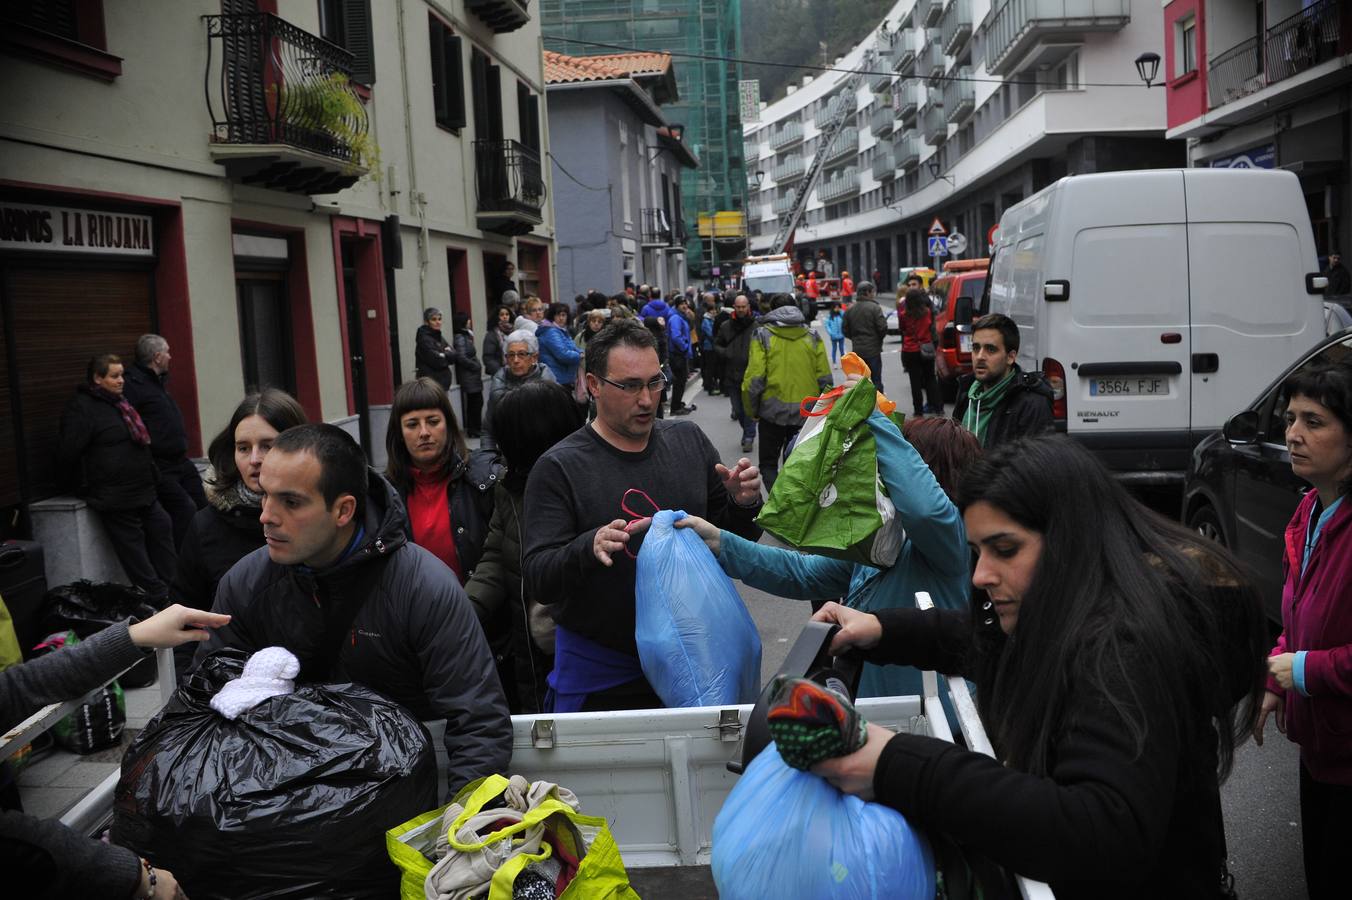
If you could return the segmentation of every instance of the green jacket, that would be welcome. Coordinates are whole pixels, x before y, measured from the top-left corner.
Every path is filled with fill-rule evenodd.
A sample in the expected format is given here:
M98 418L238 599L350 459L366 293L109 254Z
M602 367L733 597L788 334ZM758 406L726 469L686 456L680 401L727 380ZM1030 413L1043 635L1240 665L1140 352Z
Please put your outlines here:
M804 398L820 394L831 387L833 380L824 342L818 334L806 326L801 310L786 306L771 311L762 321L751 341L748 364L742 384L744 407L751 416L784 426L800 425L803 421L799 407Z

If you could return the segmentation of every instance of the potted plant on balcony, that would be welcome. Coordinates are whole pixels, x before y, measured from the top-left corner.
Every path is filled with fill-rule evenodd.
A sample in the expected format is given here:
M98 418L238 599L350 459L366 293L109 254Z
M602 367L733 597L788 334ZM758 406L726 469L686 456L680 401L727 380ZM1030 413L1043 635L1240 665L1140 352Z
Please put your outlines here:
M271 102L275 103L275 120L284 130L306 132L310 138L321 135L320 142L334 145L323 152L345 151L353 169L367 169L372 178L379 179L380 161L379 148L370 135L365 107L345 74L334 72L291 82L278 82L268 87Z

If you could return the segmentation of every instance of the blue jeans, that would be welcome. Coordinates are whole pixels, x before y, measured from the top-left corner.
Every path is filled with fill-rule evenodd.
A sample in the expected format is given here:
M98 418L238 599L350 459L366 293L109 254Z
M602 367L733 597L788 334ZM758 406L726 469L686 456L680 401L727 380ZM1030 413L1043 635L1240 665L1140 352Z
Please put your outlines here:
M756 422L744 410L740 378L735 383L730 379L725 381L724 389L727 390L732 412L736 417L742 428L742 441L755 441L757 431Z
M840 356L844 355L845 351L845 338L836 338L832 337L831 340L832 365L838 362Z

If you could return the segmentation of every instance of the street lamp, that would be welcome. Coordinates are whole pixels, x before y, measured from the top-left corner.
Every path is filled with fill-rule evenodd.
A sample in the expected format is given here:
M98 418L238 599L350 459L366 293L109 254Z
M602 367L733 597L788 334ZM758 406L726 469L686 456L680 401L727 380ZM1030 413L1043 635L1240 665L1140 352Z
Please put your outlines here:
M889 192L884 192L881 198L884 206L895 211L900 212L901 207L900 203L894 203L894 196Z
M936 157L932 156L927 163L927 168L931 176L935 180L944 180L952 186L956 188L955 179L951 176L941 174L941 167L940 163Z
M1158 73L1161 57L1155 52L1144 52L1135 59L1135 65L1139 76L1144 82L1147 88L1150 88Z
M757 170L754 174L754 178L756 189L760 190L764 181L766 174L763 170Z

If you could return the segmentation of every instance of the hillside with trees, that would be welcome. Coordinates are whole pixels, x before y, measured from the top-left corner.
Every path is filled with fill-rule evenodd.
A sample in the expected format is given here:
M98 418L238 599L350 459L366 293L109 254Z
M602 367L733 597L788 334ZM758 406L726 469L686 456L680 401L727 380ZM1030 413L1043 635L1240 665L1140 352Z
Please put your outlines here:
M838 56L847 52L873 29L892 6L894 0L742 0L742 55L744 59L781 63L805 63L809 65L829 65ZM760 80L761 99L770 102L784 96L786 86L797 82L812 70L768 65L744 64L742 78Z

